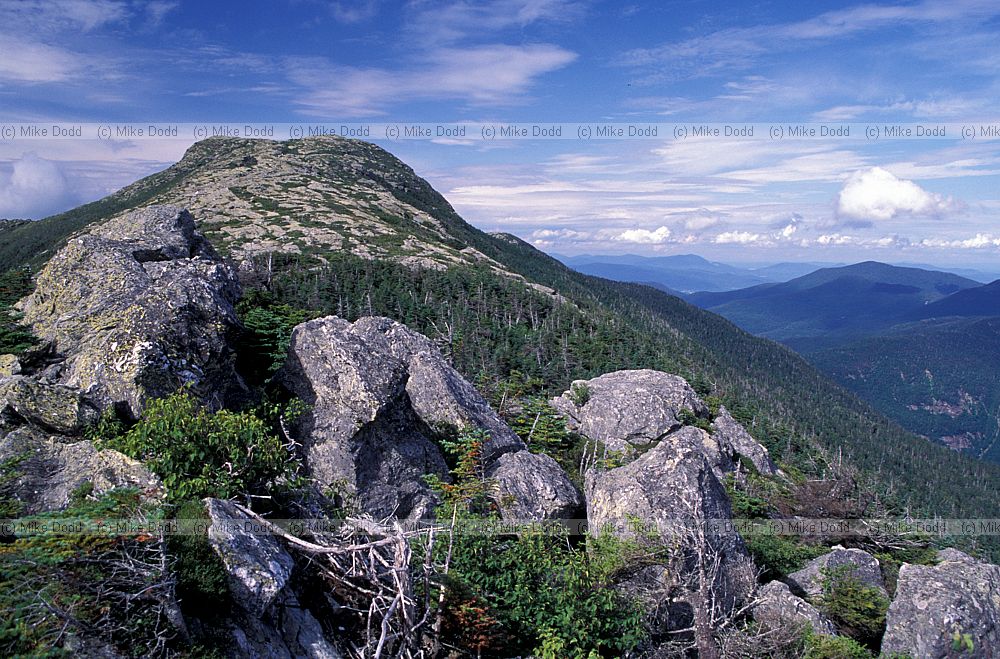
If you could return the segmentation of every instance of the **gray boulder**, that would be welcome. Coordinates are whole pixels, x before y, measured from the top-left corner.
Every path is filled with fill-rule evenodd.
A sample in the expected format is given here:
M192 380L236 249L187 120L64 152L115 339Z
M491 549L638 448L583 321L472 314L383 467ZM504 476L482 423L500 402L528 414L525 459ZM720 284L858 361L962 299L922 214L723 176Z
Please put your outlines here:
M251 523L251 518L241 511L230 501L208 498L205 503L211 523L208 529L209 543L221 559L228 573L230 590L237 605L252 616L259 618L265 614L288 584L294 567L294 560L276 536L264 532L253 533L246 530Z
M8 422L17 423L22 421L51 432L63 434L75 434L81 432L84 428L97 420L99 413L96 407L82 397L77 389L72 387L42 383L35 379L23 376L14 376L7 378L0 378L0 418L7 418Z
M14 479L3 488L22 503L25 515L65 508L70 502L72 496L81 486L90 485L92 494L99 495L119 487L138 487L149 499L158 499L164 494L159 479L139 462L113 450L99 450L89 441L75 441L69 444L64 437L50 436L30 426L19 426L0 437L0 462L12 461L11 472Z
M719 411L712 424L712 435L723 448L724 453L737 457L741 456L749 460L760 473L769 476L777 474L779 470L771 460L767 449L759 443L735 420L724 406L720 406Z
M295 561L277 537L259 528L259 524L237 508L232 502L209 498L204 501L212 524L208 528L208 541L222 561L229 575L229 588L237 607L231 620L225 625L232 642L233 656L271 657L285 659L304 657L319 659L341 659L342 655L326 636L321 625L312 612L301 603L292 584Z
M626 370L606 374L587 381L575 381L567 392L551 401L552 406L566 417L568 429L601 442L611 450L629 453L659 440L668 433L681 427L680 410L687 409L699 414L707 414L707 409L694 391L683 378L653 370Z
M379 517L392 516L415 518L431 515L436 500L423 478L430 473L447 479L448 471L434 435L474 427L488 434L482 453L486 468L501 483L517 514L555 515L579 502L564 472L554 463L526 453L524 444L470 384L455 371L427 338L386 318L362 318L352 324L335 316L306 322L294 329L288 358L277 378L292 392L308 403L311 409L297 421L294 433L302 444L309 472L322 486L346 493L363 511ZM516 463L528 471L514 475L509 465ZM525 453L505 460L507 455Z
M196 229L193 217L186 211L169 205L139 209L101 224L69 241L39 272L35 291L17 305L33 332L66 361L53 372L59 383L78 387L102 408L116 405L137 418L147 399L169 395L185 384L204 401L217 407L240 398L246 390L234 368L234 355L226 339L239 325L232 305L241 293L235 276Z
M429 339L399 323L383 317L363 317L352 325L352 331L380 354L391 355L403 363L406 372L405 389L413 410L422 421L432 428L478 428L486 431L490 437L483 447L483 458L489 461L506 452L521 450L525 446L514 432L499 418L479 392L452 367Z
M812 560L802 569L788 575L787 582L793 592L800 593L811 599L817 598L823 594L824 572L828 573L833 570L842 569L866 585L876 588L887 596L880 564L876 558L864 550L853 548L847 549L839 545L833 547L831 552Z
M729 499L704 451L704 446L711 443L708 434L697 428L685 427L662 439L656 446L626 465L606 471L590 470L586 475L585 493L588 523L593 534L608 528L617 534L641 541L652 539L655 543L670 546L693 543L686 528L708 522L715 523L731 519L732 513ZM734 531L720 525L705 533L704 546L692 547L691 551L706 554L710 552L718 557L718 574L713 587L718 603L732 605L743 600L752 589L756 579L756 573L742 538ZM638 531L631 528L636 520L642 525Z
M538 521L542 520L573 519L582 513L584 508L582 496L555 460L548 455L534 454L526 450L502 454L496 461L488 476L496 483L497 497L504 519Z
M408 365L393 354L381 332L371 333L371 324L352 324L334 316L304 323L294 329L287 362L278 376L287 388L306 402L311 409L296 421L294 432L303 446L305 460L310 474L322 488L330 488L350 499L362 510L378 517L394 516L419 518L430 514L436 499L423 480L428 473L446 477L447 467L427 425L423 423L412 408L406 390Z
M808 625L816 634L835 635L836 631L835 625L811 604L792 593L786 584L778 581L772 581L759 589L752 611L753 619L771 629L794 628Z
M601 442L609 450L619 452L627 460L640 454L683 425L682 417L684 409L702 419L708 419L709 409L682 377L651 370L627 370L606 374L591 380L574 382L570 390L549 402L565 417L569 429ZM721 406L711 428L711 434L703 436L702 451L720 480L735 469L740 457L746 457L761 474L772 475L780 473L769 457L767 449L759 443Z
M939 552L940 564L932 566L905 564L900 567L895 597L888 610L881 651L887 656L896 653L925 658L941 658L957 656L986 657L1000 657L1000 566L982 562L953 549ZM960 654L952 649L956 633L962 641L966 636L972 643L971 652L967 645Z

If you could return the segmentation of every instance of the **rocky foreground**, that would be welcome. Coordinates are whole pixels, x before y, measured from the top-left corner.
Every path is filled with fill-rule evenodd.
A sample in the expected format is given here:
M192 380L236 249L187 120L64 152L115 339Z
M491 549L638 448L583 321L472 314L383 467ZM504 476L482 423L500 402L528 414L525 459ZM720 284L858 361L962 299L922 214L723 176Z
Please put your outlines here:
M448 482L451 471L438 439L445 428L483 431L480 460L492 505L506 521L585 520L594 535L605 529L640 546L679 548L675 551L650 551L647 559L621 572L616 589L643 607L650 657L680 637L707 657L721 652L712 636L736 621L754 620L767 630L808 629L825 636L844 631L820 611L824 574L845 567L860 583L889 598L880 561L862 549L837 547L782 580L762 584L744 539L735 532L705 535L669 522L729 519L734 515L726 484L753 473L776 480L786 478L762 446L722 407L713 411L681 377L650 370L619 371L577 383L550 403L571 430L587 439L580 488L551 456L533 452L428 339L387 318L365 317L354 322L328 317L307 321L294 329L287 357L273 382L306 404L305 412L284 426L311 492L304 514L319 515L349 499L353 516L391 527L394 521L434 520L442 498L427 476ZM84 439L86 430L111 409L124 420L140 419L149 402L183 388L210 409L238 407L251 395L236 366L238 278L197 230L192 215L178 207L156 205L110 220L71 240L38 275L37 291L17 305L42 344L20 358L0 357L0 461L18 460L16 479L8 487L27 514L64 509L82 486L93 496L123 487L135 487L151 502L165 497L161 480L140 462ZM242 503L211 498L204 501L209 543L227 569L229 590L238 607L221 631L233 656L350 657L355 640L327 620L335 603L314 598L315 562L305 556L337 555L336 538L302 540L288 535L241 533L232 521L260 519ZM901 565L886 619L882 651L920 657L954 657L957 637L967 656L990 656L1000 645L1000 568L947 549L934 565ZM69 628L67 634L98 654L117 655L109 639L88 638L86 629ZM179 637L190 635L183 619L173 618Z

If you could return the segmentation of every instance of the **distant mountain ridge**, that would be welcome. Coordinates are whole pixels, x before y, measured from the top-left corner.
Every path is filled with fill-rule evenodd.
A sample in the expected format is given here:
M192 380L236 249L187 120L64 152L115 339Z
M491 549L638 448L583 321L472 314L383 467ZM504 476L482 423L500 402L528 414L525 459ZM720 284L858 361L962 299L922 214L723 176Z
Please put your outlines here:
M950 273L867 262L841 268L824 269L782 284L768 284L735 291L688 295L687 300L723 315L750 332L779 340L795 349L830 376L909 429L961 451L1000 463L1000 349L1000 280L984 285Z
M871 261L842 267L821 269L807 275L779 284L765 284L740 290L716 293L706 292L685 296L693 304L720 314L752 333L782 341L794 347L818 338L832 336L838 340L845 335L861 336L889 327L905 319L916 309L961 290L977 287L979 283L957 275L913 268L904 268Z
M921 309L914 315L918 318L936 318L953 316L970 317L979 317L1000 316L1000 279L991 283L979 287L962 290L942 299L927 305Z
M624 255L597 255L559 256L560 261L582 273L625 282L647 283L663 290L691 293L697 291L727 291L767 283L782 281L820 268L821 264L779 264L757 268L737 266L709 260L697 255L689 254L651 257L628 254Z

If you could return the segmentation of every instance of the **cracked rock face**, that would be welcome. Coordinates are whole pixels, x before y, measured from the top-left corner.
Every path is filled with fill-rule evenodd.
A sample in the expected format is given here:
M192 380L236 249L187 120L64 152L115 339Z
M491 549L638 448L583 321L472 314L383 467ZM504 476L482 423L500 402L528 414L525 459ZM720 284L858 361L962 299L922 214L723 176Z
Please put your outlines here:
M653 448L626 465L608 470L593 469L587 472L585 489L588 523L593 534L607 528L618 534L640 539L651 530L658 541L670 546L678 539L684 540L684 524L732 519L731 503L704 450L708 434L697 428L685 427L668 436ZM720 602L740 602L751 589L756 579L754 567L742 539L735 531L723 531L716 534L708 534L706 542L719 556L719 577L713 587ZM633 520L643 523L648 531L637 533L628 529Z
M919 657L940 658L958 656L993 657L1000 646L1000 566L982 562L954 549L939 552L939 564L932 566L905 564L900 568L895 597L888 610L882 652L887 655L896 653ZM956 633L973 644L971 651L966 647L961 654L952 650Z
M772 476L779 472L778 468L771 460L767 449L759 443L735 420L724 406L720 406L719 411L712 425L712 435L719 443L725 452L734 456L742 456L748 459L761 474Z
M628 370L609 373L587 381L575 381L569 391L551 401L552 405L566 417L568 429L604 443L611 450L626 451L655 442L671 431L681 427L680 410L687 409L700 414L707 414L707 409L694 391L683 378L653 370Z
M103 223L73 239L51 259L38 276L35 292L17 304L34 333L48 343L51 350L64 361L47 376L56 382L77 387L102 408L115 406L137 419L146 400L171 394L183 385L189 385L192 393L213 407L238 400L246 390L234 368L234 356L226 339L239 325L233 306L241 291L234 275L197 231L191 214L177 207L157 206L137 210Z
M549 520L577 518L584 510L582 496L555 460L548 455L536 454L524 450L500 455L489 475L496 483L502 516L506 519L519 520Z
M84 428L97 420L98 414L97 408L79 394L77 389L62 385L53 385L40 382L36 379L22 376L15 376L8 378L0 378L0 418L6 417L17 422L22 421L51 432L69 435L82 432Z
M258 619L268 610L289 582L294 565L294 561L276 536L265 533L246 533L242 531L241 522L249 522L250 518L236 507L233 502L210 498L205 500L206 507L211 523L208 529L208 541L222 561L229 576L230 590L239 606Z
M439 434L470 428L483 430L489 436L483 447L484 465L499 485L499 498L509 504L505 514L532 519L549 519L579 508L578 494L561 468L550 458L530 454L515 433L498 417L479 393L453 368L427 338L387 318L366 317L352 323L334 316L310 321L295 328L285 366L277 378L311 407L296 423L295 434L303 448L308 470L321 486L347 495L361 510L378 517L393 515L409 519L431 516L437 501L424 479L429 473L448 478L448 469L435 438Z

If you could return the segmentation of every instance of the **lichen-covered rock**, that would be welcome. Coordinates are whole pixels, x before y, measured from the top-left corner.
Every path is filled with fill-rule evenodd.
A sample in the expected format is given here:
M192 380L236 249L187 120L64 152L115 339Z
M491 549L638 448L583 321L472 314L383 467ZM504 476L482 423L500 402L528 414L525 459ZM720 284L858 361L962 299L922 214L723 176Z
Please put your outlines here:
M353 323L333 316L302 323L293 332L288 357L277 379L309 405L309 411L297 420L293 432L303 447L307 468L320 487L345 495L361 510L378 517L390 516L417 518L431 515L437 499L424 480L429 473L447 479L448 469L435 437L469 428L486 431L482 455L483 465L501 484L501 499L513 504L509 513L542 520L580 506L578 495L562 469L550 459L531 455L516 434L502 421L483 398L447 361L427 338L387 318L365 317ZM526 472L515 475L509 467L515 463Z
M381 354L391 355L403 363L406 372L405 389L413 409L423 422L434 429L446 427L456 429L469 427L482 429L489 434L483 449L483 459L490 461L505 452L524 449L524 445L514 432L501 420L475 388L454 369L429 339L399 323L383 317L363 317L352 325L352 331Z
M115 405L137 418L147 399L171 394L182 385L189 385L194 394L215 407L240 398L245 389L234 368L234 356L226 337L239 327L233 306L240 293L235 276L196 230L192 215L175 206L144 207L103 223L69 241L38 274L35 291L18 304L27 325L66 361L58 372L59 383L76 386L103 408Z
M752 463L759 473L766 475L775 475L779 471L772 461L766 448L759 443L735 420L724 406L721 405L712 425L712 436L724 447L726 452L733 455L744 457Z
M489 475L495 481L502 514L505 519L538 521L542 520L573 519L584 511L582 496L555 460L548 455L536 454L525 450L500 455Z
M309 411L297 420L294 432L303 446L305 461L311 475L320 485L346 495L362 510L376 516L422 517L429 514L436 499L423 480L426 474L447 475L447 467L427 425L422 423L412 408L405 388L408 366L388 349L383 336L372 336L364 324L359 327L339 318L329 317L300 324L293 332L288 359L279 376L286 387L310 406Z
M680 411L684 408L701 415L707 414L707 409L694 391L683 378L653 370L625 370L606 374L587 381L575 381L567 392L552 400L551 404L566 417L569 429L601 442L611 450L629 452L636 447L644 447L682 426Z
M695 427L685 427L662 439L657 445L626 465L605 471L591 470L586 474L585 493L588 523L593 534L607 528L618 534L643 540L651 530L660 542L670 545L687 542L686 525L719 522L732 518L731 502L703 450L709 434ZM721 603L741 601L753 587L756 575L744 543L738 533L720 526L717 533L707 532L705 538L706 546L696 550L703 553L709 548L718 556L719 578L714 588ZM629 529L636 520L646 529L638 532Z
M82 397L76 388L60 385L53 385L42 383L33 378L21 376L0 379L0 417L13 417L52 432L69 435L79 433L83 428L97 420L99 413L96 407Z
M888 610L881 652L887 656L895 654L934 659L958 656L981 657L996 657L1000 651L1000 566L979 561L956 550L939 553L940 564L932 566L905 564L900 567L895 597ZM962 646L960 651L952 644L957 641Z
M85 485L95 496L119 487L137 487L150 499L160 498L163 492L160 480L139 462L113 450L99 450L89 441L75 441L69 444L66 437L51 437L30 426L20 426L6 433L0 440L0 462L8 462L12 481L6 484L6 489L23 504L23 513L30 514L61 509L70 504L73 493Z
M18 359L15 355L7 354L0 354L0 377L7 377L17 375L21 373L21 367Z
M782 629L809 626L816 634L836 635L836 629L832 622L811 604L792 593L786 584L778 581L772 581L759 590L752 609L753 619L771 629Z
M876 558L864 550L853 548L848 549L838 545L833 547L829 553L811 560L804 568L788 575L787 582L793 591L804 594L808 598L816 598L822 595L825 576L832 571L842 569L865 585L876 588L881 591L883 595L887 595L880 564Z
M288 584L294 567L294 560L287 552L276 536L264 532L256 533L246 530L252 519L237 508L233 502L210 498L204 500L211 523L208 530L208 541L222 560L228 573L230 590L237 605L252 616L259 618L265 614Z
M568 392L550 401L554 408L564 416L568 428L604 445L608 450L618 452L627 460L646 450L693 418L709 422L709 409L682 377L651 370L626 370L606 374L587 381L575 381ZM780 473L769 457L767 449L758 443L730 414L725 408L721 406L711 425L712 434L704 436L702 444L703 452L719 479L735 469L741 457L750 461L759 472L765 475L775 475Z

